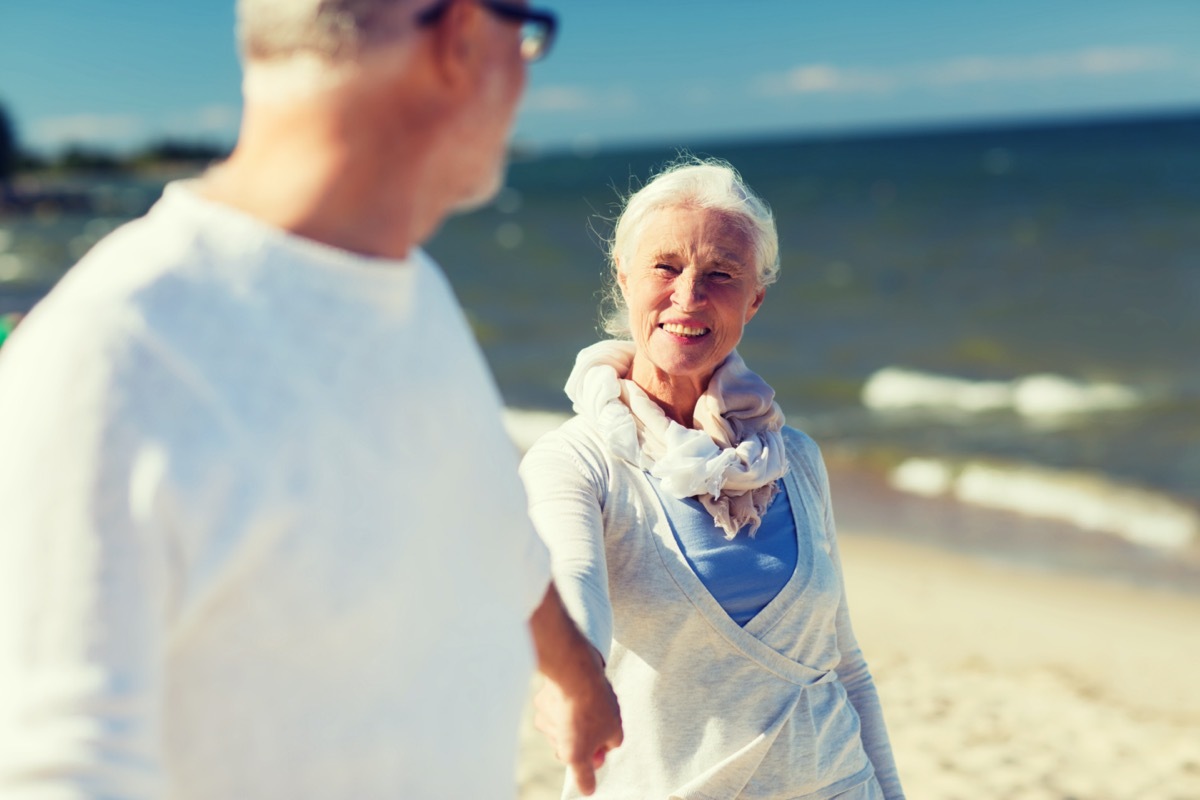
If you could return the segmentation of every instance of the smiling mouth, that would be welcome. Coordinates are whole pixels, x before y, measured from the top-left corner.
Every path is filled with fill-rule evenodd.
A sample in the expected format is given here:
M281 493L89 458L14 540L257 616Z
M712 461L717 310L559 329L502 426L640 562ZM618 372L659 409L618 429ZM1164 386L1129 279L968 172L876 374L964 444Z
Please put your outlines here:
M698 337L707 334L711 329L703 327L694 327L673 323L664 323L658 327L671 334L687 337Z

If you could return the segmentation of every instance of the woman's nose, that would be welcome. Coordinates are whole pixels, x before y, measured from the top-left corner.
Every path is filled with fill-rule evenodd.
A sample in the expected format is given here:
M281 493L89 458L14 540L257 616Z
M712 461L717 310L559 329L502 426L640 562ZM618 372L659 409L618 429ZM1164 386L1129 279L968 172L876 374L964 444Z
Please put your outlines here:
M702 304L705 298L702 282L697 276L684 272L679 275L675 282L672 299L674 304L681 309L688 309Z

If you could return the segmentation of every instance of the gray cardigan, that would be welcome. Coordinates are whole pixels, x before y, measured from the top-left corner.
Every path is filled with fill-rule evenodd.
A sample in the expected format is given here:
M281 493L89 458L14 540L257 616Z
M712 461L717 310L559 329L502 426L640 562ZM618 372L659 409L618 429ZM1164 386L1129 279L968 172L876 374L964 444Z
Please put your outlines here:
M711 596L683 558L664 510L644 472L612 454L587 419L576 417L540 439L527 454L521 466L535 526L551 550L555 581L569 612L607 661L608 674L621 704L626 739L599 772L596 798L707 800L739 798L809 800L896 800L903 797L874 685L851 628L844 593L825 468L816 444L802 432L784 428L791 470L784 479L802 548L812 550L780 593L744 627L738 626ZM563 796L575 797L569 781Z

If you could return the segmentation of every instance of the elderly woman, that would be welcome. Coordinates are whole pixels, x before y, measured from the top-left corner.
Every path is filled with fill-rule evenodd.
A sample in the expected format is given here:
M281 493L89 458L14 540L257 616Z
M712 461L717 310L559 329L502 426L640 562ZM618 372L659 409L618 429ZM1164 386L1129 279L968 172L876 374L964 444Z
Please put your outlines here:
M616 227L610 252L616 308L605 327L628 337L600 342L581 351L565 389L578 415L536 442L521 464L535 524L551 550L556 583L571 614L599 652L621 704L626 739L598 773L597 798L805 798L867 800L903 797L876 692L849 622L826 474L817 446L807 435L786 426L772 389L747 367L734 349L778 273L778 241L771 212L727 164L707 160L672 166L630 197ZM539 727L554 739L561 701L550 686L539 696Z

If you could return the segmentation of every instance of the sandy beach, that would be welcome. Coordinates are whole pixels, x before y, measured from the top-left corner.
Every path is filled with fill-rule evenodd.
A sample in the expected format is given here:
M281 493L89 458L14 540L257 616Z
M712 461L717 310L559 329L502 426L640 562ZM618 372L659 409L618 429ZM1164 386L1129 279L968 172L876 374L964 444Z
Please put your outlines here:
M1198 800L1200 789L1200 596L1052 570L1043 566L958 553L895 536L895 531L847 514L840 534L849 598L858 635L876 678L907 796L915 800ZM548 747L526 722L518 774L521 800L557 798L562 775Z

